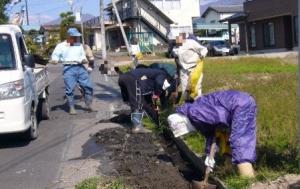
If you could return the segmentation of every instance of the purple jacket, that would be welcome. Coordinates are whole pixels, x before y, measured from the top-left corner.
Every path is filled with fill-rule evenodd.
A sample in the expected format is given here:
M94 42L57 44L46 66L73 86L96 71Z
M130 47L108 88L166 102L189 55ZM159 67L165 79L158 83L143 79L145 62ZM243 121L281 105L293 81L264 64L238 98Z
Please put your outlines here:
M180 113L188 117L191 122L206 138L206 153L210 152L209 151L216 127L224 128L230 130L230 136L229 140L232 151L232 162L235 164L246 162L254 162L256 159L256 104L254 99L249 94L242 92L229 90L227 91L219 91L202 96L192 103L187 103L177 108L177 113Z

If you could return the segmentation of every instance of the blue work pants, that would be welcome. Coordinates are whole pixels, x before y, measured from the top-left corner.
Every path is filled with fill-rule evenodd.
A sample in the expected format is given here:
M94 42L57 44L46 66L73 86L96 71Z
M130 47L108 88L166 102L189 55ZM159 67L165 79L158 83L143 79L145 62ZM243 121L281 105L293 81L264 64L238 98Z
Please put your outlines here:
M86 105L90 105L92 103L93 95L93 89L91 80L87 70L85 69L83 65L80 64L76 65L64 65L63 74L65 86L65 90L68 101L70 107L74 106L74 89L78 82L81 88L83 88L84 92L85 101Z

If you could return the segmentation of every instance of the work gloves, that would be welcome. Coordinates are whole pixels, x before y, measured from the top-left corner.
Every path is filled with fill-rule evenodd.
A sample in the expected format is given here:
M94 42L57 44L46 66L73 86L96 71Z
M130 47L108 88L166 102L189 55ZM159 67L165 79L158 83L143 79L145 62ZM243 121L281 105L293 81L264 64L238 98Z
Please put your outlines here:
M208 156L206 156L205 163L206 166L210 168L210 172L212 172L215 165L215 161L214 158L212 158Z

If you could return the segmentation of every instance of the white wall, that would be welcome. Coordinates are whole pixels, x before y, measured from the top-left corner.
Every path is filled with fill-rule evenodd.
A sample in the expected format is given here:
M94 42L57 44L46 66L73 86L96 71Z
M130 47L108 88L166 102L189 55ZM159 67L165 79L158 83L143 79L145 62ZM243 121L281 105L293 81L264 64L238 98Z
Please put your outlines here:
M189 30L189 32L192 32L192 17L200 17L200 0L180 0L180 3L178 4L173 5L173 7L171 7L167 4L165 0L160 1L154 1L156 6L165 14L172 20L177 24L171 24L171 32L176 36L178 32L176 31L181 29L183 30L179 32L183 32Z
M220 19L220 14L214 11L209 11L205 17L204 18L205 22L208 23L218 23L218 22Z
M233 13L223 13L221 14L220 15L220 19L224 19L229 17L233 15Z
M101 33L100 29L96 29L98 30L95 30L94 35L94 44L93 49L98 50L102 49L101 48Z
M209 11L207 15L204 18L206 23L212 23L212 21L215 21L215 23L218 23L218 21L224 19L233 15L233 13L218 13L212 10L210 11Z

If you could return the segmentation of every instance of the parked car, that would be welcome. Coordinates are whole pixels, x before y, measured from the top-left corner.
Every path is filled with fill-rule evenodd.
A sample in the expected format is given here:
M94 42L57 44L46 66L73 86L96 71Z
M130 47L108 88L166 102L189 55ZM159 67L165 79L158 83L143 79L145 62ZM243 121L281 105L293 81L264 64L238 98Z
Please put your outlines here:
M230 46L230 44L228 42L220 40L216 41L208 41L206 45L208 49L208 54L209 56L228 55L232 55L237 54L237 49L234 48Z
M35 56L28 53L21 30L18 26L12 25L0 25L0 127L0 134L22 132L27 139L34 139L38 137L38 124L37 117L49 118L48 90L49 84L48 72L45 66L41 65L40 66L36 65Z

